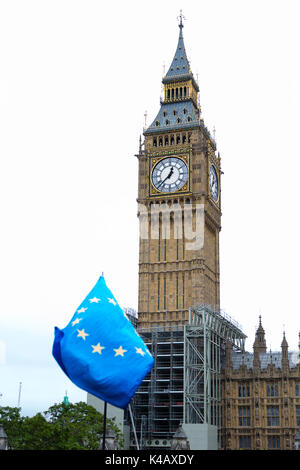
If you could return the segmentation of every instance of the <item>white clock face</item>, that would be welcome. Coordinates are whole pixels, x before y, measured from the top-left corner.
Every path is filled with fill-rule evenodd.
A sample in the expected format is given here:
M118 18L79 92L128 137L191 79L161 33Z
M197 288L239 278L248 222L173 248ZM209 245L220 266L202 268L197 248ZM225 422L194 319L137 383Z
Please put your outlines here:
M179 158L175 157L166 157L158 162L155 166L152 173L152 182L156 189L161 192L166 193L176 192L182 188L186 182L188 178L188 169L184 161Z
M211 194L214 201L216 202L218 201L219 193L219 187L217 173L215 168L212 164L210 167L209 176L209 185Z

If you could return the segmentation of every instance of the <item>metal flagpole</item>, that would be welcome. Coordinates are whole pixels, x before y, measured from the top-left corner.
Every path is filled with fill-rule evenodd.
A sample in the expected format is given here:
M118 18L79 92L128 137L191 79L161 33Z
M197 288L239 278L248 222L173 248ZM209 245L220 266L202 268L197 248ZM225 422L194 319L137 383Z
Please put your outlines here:
M135 439L136 445L137 450L139 450L138 440L137 438L136 431L133 418L131 407L130 403L128 406L128 407L130 415L132 425Z
M21 392L22 382L19 383L19 388L18 403L18 408L20 408L21 398Z
M105 446L106 432L106 425L107 409L107 403L105 400L104 405L104 412L103 429L103 435L102 450L105 450Z

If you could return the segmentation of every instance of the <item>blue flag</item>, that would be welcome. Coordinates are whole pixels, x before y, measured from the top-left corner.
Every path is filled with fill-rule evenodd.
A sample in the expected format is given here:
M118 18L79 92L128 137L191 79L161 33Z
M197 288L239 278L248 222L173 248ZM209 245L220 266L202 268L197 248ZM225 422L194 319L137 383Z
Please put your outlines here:
M53 348L53 356L70 380L79 387L97 397L111 404L125 409L144 378L153 366L154 360L148 349L106 285L104 278L102 275L92 290L78 308L68 325L62 330L56 327Z

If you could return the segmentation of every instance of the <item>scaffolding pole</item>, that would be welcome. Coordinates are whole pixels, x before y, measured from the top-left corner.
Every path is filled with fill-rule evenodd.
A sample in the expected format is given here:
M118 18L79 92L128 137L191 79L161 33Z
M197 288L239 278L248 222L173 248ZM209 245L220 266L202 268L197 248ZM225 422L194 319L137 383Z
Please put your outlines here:
M184 329L184 422L188 424L208 424L220 427L221 411L221 353L225 348L226 341L230 341L235 349L244 351L246 335L241 330L239 325L234 322L227 316L213 310L209 306L201 305L189 309L189 319Z

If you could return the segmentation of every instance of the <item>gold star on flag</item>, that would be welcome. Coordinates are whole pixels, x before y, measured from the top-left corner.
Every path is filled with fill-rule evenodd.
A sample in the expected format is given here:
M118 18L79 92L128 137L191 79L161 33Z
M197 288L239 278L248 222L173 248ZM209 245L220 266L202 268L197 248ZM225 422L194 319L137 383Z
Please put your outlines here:
M141 354L143 357L146 353L140 348L135 347L136 351L137 354Z
M100 299L96 297L95 297L91 299L89 299L90 303L97 303L102 299Z
M80 318L78 318L72 322L72 326L74 326L74 325L79 323L82 319Z
M102 347L99 342L96 346L92 345L93 350L92 353L98 352L101 356L102 352L102 349L105 349L105 347Z
M83 308L83 307L76 312L78 313L84 313L87 309L88 308Z
M77 330L78 334L77 337L80 337L84 339L85 340L86 338L85 337L90 335L86 333L85 333L84 329L80 330Z
M124 353L128 351L124 349L123 349L121 345L118 349L114 349L115 353L116 351L115 357L120 355L120 356L124 357Z

